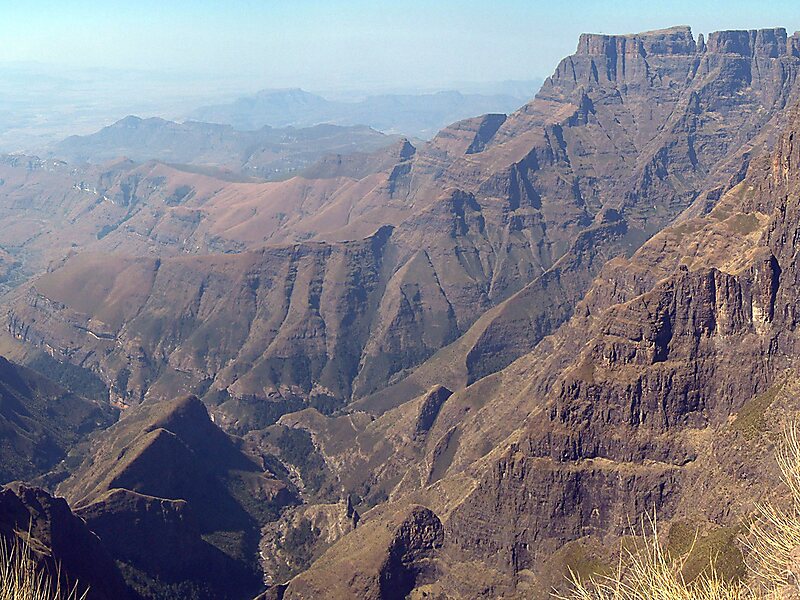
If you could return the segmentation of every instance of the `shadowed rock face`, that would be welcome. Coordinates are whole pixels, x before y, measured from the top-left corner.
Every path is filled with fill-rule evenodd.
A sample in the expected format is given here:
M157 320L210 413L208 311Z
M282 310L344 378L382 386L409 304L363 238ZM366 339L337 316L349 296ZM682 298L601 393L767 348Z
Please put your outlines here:
M204 590L199 594L211 594L215 597L240 597L259 588L258 583L253 581L253 573L244 564L203 539L204 526L193 513L190 502L147 496L124 489L114 489L97 500L75 511L99 538L113 558L125 566L129 578L133 572L133 581L141 585L143 579L154 579L163 586L187 590L194 586ZM139 589L144 596L148 595L145 589Z
M19 485L12 488L7 487L0 490L0 534L7 540L30 533L29 544L41 567L47 570L54 579L59 572L70 590L77 582L79 593L89 588L87 599L94 600L133 600L138 597L126 585L112 557L100 541L81 519L73 514L64 499L53 497L41 489Z

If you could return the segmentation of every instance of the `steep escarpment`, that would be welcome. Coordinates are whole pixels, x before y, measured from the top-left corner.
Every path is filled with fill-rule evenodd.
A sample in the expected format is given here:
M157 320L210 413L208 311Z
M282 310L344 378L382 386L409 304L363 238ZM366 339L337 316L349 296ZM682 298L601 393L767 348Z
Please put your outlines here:
M360 348L366 343L368 323L360 316L374 312L378 294L386 281L382 265L392 231L387 229L364 241L336 245L306 244L270 252L258 252L193 259L185 258L158 260L81 255L31 288L23 309L9 319L15 335L24 341L58 347L64 358L75 360L77 351L100 368L126 372L125 379L117 378L115 391L124 402L139 402L150 385L161 375L166 395L215 376L238 395L276 393L290 399L293 393L309 394L316 383L314 395L342 398L357 370ZM108 273L108 279L99 283L90 296L84 295L79 283L99 272ZM94 340L95 351L83 344L84 338ZM301 386L296 393L289 386Z
M776 477L769 444L797 408L796 264L794 243L799 227L798 112L792 109L784 116L790 124L771 153L752 160L746 178L721 193L712 211L700 215L692 212L655 236L628 259L617 259L606 264L570 320L535 348L504 369L450 395L439 407L422 443L415 446L407 432L417 406L409 402L362 426L365 432L382 422L393 423L384 437L393 447L387 451L376 441L371 456L383 456L372 469L394 504L424 503L441 518L444 530L443 545L434 553L439 575L435 586L421 584L416 590L448 597L545 597L558 579L552 570L604 569L619 538L644 512L657 510L664 531L698 530L698 543L715 545L735 574L743 559L732 539L759 499L781 493L768 483ZM316 433L329 464L349 473L347 463L337 460L330 433L307 416L294 423ZM390 465L406 462L409 451L414 458L403 480L392 479ZM364 524L385 519L380 506L361 512Z
M208 386L241 401L247 396L267 397L277 389L282 402L295 405L321 395L340 405L381 392L446 347L458 373L447 385L457 388L510 364L568 318L605 260L630 253L696 201L704 190L708 206L737 182L753 154L772 144L787 104L797 96L795 42L780 29L745 35L748 51L724 39L742 37L736 32L711 36L708 44L696 44L687 27L627 36L584 36L575 55L565 58L533 101L507 118L492 115L455 124L416 149L405 142L364 163L375 166L361 172L346 161L331 160L306 176L253 191L246 182L213 190L210 179L178 200L176 205L137 211L99 241L96 249L119 254L198 252L192 261L164 260L157 270L155 291L183 298L162 306L150 299L138 299L111 324L77 296L65 299L52 282L69 278L79 288L96 289L98 275L79 254L20 292L8 319L8 332L24 341L23 351L51 346L61 359L86 362L126 399L136 401L159 380L167 397L183 386ZM245 273L233 277L233 294L214 300L213 275L225 261L250 264L249 270L285 269L284 285L271 287L266 297ZM230 340L207 346L188 299L199 301L199 312L243 324ZM152 165L139 172L136 187L117 176L109 182L112 199L129 195L145 208L154 195L140 192L163 175ZM394 229L377 252L350 252L342 265L349 310L329 278L336 268L323 256L386 239L389 224ZM393 394L392 406L414 397L433 383L421 376ZM193 264L194 277L168 276L174 264ZM243 335L270 341L242 354ZM301 325L290 317L300 295L306 296ZM244 252L236 259L206 254L218 250ZM170 382L153 366L169 362ZM293 245L270 246L250 255L253 247L292 241ZM296 248L307 259L287 261ZM344 340L338 333L345 324L353 333ZM255 285L258 310L249 296Z
M191 503L181 499L169 499L142 494L122 488L115 488L75 512L97 536L121 567L124 576L143 597L167 597L178 594L189 594L211 597L240 597L258 589L258 581L243 561L226 553L213 543L206 541L203 536L205 529Z
M577 123L552 131L549 140L562 138L567 152L571 143L581 147L579 156L565 156L555 147L552 152L568 165L589 208L591 198L614 197L550 270L532 280L517 297L506 301L502 309L487 314L445 354L448 362L458 362L458 379L448 380L448 385L464 384L495 371L532 348L569 314L605 261L635 249L644 237L664 226L677 212L659 212L666 207L693 204L708 211L726 190L737 184L752 156L772 144L778 130L786 125L786 108L797 98L795 38L787 38L784 30L715 33L712 47L697 46L686 27L629 36L583 36L576 54L564 60L529 106L509 118L495 135L495 145L508 144L513 132L538 127L537 112L547 102L560 102L578 96ZM729 52L716 41L732 37L752 38L752 52ZM426 373L442 366L430 364L404 384L413 394L421 391L414 378L427 380ZM718 129L716 115L737 121L738 127ZM540 178L541 163L538 159L526 167L531 178ZM602 173L593 173L592 161L604 155ZM404 390L389 390L401 400L410 397ZM778 40L769 48L766 39ZM598 140L613 141L603 147ZM594 129L594 136L582 137Z

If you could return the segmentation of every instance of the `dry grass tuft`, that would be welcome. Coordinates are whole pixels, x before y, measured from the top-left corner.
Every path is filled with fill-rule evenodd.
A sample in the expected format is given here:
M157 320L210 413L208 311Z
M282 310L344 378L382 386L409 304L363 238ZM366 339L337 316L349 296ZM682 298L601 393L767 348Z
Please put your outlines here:
M753 523L750 528L750 535L745 542L749 549L748 566L758 584L764 589L774 589L778 587L795 586L800 582L800 430L795 422L785 429L782 443L776 453L776 459L782 475L782 480L791 492L791 501L788 507L780 507L773 504L760 505Z
M0 600L85 600L88 592L78 595L77 585L70 590L62 589L59 577L52 579L46 570L39 567L28 544L18 538L13 542L9 542L4 538L0 538Z
M649 527L643 526L643 540L633 544L633 548L626 548L613 575L594 576L584 581L573 574L572 588L568 596L555 596L563 600L742 600L754 598L743 584L723 580L712 565L693 581L684 579L683 568L692 551L678 558L670 557L658 540L656 521L651 518Z

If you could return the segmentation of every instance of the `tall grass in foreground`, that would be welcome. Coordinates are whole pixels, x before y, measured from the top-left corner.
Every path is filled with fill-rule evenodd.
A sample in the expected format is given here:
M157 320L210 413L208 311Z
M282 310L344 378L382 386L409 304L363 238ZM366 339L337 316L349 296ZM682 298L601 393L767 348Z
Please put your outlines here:
M678 559L671 557L658 541L657 528L654 520L650 523L652 531L647 533L641 541L625 549L615 572L610 575L598 575L583 581L573 573L571 590L567 596L555 596L563 600L742 600L754 598L749 589L742 584L725 581L711 564L699 578L687 582L683 574L683 567L691 552Z
M672 558L660 544L655 520L651 521L651 531L643 531L645 541L634 545L633 549L624 549L615 573L608 575L597 575L584 580L573 574L571 580L571 589L566 596L555 595L562 600L770 600L800 598L800 427L795 422L786 428L783 439L776 452L776 460L781 472L781 479L790 491L791 499L786 508L771 504L758 505L748 536L743 541L748 550L746 559L751 585L724 580L714 566L713 560L700 576L691 581L685 581L683 567L690 552L683 558Z
M14 542L9 542L4 538L0 538L0 600L85 600L88 592L78 595L77 585L70 590L63 590L59 577L52 579L46 570L39 567L28 544L17 537Z
M781 472L783 482L791 491L791 501L787 507L781 507L771 504L760 505L751 528L751 536L745 541L749 551L747 563L756 583L763 589L769 590L789 586L797 586L800 582L800 433L797 423L793 423L784 430L783 442L776 452L776 459Z

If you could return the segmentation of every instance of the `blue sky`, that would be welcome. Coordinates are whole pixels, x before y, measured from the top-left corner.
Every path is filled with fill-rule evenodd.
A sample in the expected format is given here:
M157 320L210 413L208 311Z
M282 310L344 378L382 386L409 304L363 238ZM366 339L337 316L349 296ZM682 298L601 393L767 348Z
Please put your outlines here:
M352 88L397 85L439 86L456 81L493 81L548 76L561 57L573 52L580 32L624 33L681 24L691 25L696 34L721 29L784 26L791 32L800 28L800 4L786 0L648 2L644 0L575 0L565 1L477 0L333 1L295 0L279 1L137 0L93 2L82 0L63 0L59 2L0 0L0 61L36 61L74 66L192 71L211 74L237 73L257 81L256 87Z

